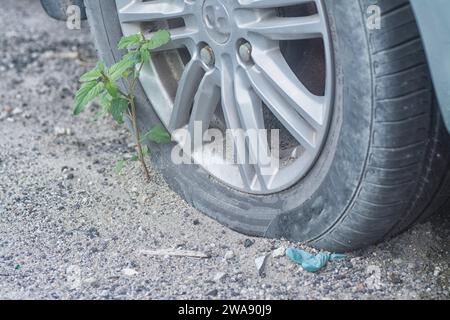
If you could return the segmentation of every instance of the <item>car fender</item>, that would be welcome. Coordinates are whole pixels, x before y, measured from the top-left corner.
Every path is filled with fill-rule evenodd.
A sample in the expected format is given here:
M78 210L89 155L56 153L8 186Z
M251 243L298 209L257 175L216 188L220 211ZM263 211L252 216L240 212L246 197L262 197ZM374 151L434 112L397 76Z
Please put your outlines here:
M439 103L442 115L449 131L450 131L450 36L450 1L446 0L410 0L416 16L418 25L421 33L436 93L437 98Z

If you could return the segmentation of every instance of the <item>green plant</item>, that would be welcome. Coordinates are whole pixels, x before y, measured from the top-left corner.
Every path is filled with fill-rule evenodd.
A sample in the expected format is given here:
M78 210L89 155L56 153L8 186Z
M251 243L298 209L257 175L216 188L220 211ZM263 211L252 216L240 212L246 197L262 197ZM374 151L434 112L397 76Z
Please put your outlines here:
M95 100L101 105L101 110L97 116L111 115L116 122L120 124L124 124L124 117L128 117L131 123L134 133L137 154L130 159L133 161L139 161L142 165L146 178L149 179L149 172L145 160L149 150L146 140L152 141L158 143L170 143L171 137L163 127L159 126L153 128L141 137L137 124L137 120L135 100L135 91L139 75L145 65L149 62L151 55L151 51L164 45L170 41L170 33L165 30L160 30L154 34L151 39L145 39L144 35L140 33L124 37L118 42L118 49L127 49L128 53L124 55L122 59L110 67L108 69L103 62L99 61L95 67L80 77L81 87L75 95L73 115L78 115L84 111L91 101ZM126 164L127 160L121 160L116 163L115 171L120 172ZM120 81L123 86L119 86Z

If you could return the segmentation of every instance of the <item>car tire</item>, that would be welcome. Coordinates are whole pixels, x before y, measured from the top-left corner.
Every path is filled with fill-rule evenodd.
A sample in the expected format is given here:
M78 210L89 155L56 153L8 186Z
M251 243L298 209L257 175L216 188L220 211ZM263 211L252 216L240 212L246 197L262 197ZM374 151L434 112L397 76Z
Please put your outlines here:
M445 208L450 196L450 157L449 138L439 113L420 35L408 0L326 0L325 5L331 32L335 63L336 85L334 96L334 107L328 136L321 153L314 166L305 177L289 189L269 195L254 195L235 190L215 180L200 166L174 165L171 160L172 145L152 146L152 160L172 188L197 209L234 230L253 236L282 238L309 244L320 249L343 252L371 245L398 234L412 225ZM110 65L124 54L115 48L122 34L114 1L104 0L86 1L89 21L101 58ZM139 88L137 94L139 124L143 131L161 123L145 94L143 88ZM381 30L369 30L366 25L368 7L374 4L380 6L382 13Z

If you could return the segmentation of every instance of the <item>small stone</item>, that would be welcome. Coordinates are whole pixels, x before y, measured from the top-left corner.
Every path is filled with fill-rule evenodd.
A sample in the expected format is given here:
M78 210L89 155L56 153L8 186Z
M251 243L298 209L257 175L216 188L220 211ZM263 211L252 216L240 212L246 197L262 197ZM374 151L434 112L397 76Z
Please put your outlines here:
M212 290L207 293L207 296L212 296L216 297L218 294L218 290L216 289L214 289Z
M403 282L403 281L399 275L393 273L389 275L389 277L390 281L394 284L402 284Z
M33 116L31 114L27 112L28 113L25 113L21 116L25 119L29 119Z
M244 247L247 248L251 247L255 242L254 240L250 239L246 239L244 242Z
M218 282L222 280L226 277L226 273L220 272L219 272L214 276L213 280L216 282Z
M109 291L107 290L103 290L100 292L100 296L104 298L109 297Z
M356 285L355 290L357 292L361 293L366 291L366 286L362 283L360 283Z
M138 274L139 273L135 270L130 268L126 268L122 270L122 273L126 276L134 276Z
M280 258L284 256L285 256L286 250L286 248L285 247L281 247L277 249L272 252L272 257L276 258Z
M442 270L440 267L435 267L433 274L434 278L435 277L439 276Z
M15 108L11 113L13 116L22 114L23 112L24 111L20 108Z
M193 225L199 225L200 223L201 222L197 219L196 218L193 222Z
M262 277L266 276L265 275L265 269L264 271L266 264L267 260L269 256L270 255L265 255L263 256L258 257L255 259L255 263L257 268L258 274Z
M224 259L227 260L232 260L230 259L234 258L234 252L230 250L226 252L224 256Z
M74 174L73 173L69 173L67 174L63 177L67 180L73 180L74 178Z
M55 127L54 130L54 134L57 136L68 136L72 135L72 133L71 129L58 127Z

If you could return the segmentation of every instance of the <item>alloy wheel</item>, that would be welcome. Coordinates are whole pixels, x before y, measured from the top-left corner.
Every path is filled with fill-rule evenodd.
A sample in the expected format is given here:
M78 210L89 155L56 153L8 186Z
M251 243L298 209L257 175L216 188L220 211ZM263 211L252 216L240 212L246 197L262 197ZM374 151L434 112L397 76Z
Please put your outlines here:
M331 41L324 4L321 0L157 0L145 1L116 0L121 27L125 35L140 32L149 37L160 28L170 29L173 41L153 55L151 63L144 68L140 79L145 92L162 122L170 132L183 128L194 134L194 128L207 135L210 129L225 131L227 129L268 130L268 134L245 140L233 138L236 148L232 159L224 158L223 153L215 151L226 142L212 139L209 143L201 143L201 154L195 150L190 156L214 178L240 191L255 194L268 194L287 189L302 179L315 163L326 139L332 110L334 90L334 70ZM263 160L272 150L272 129L278 129L280 141L278 159L280 166L267 169ZM232 161L254 157L256 162ZM200 129L195 123L201 123Z

